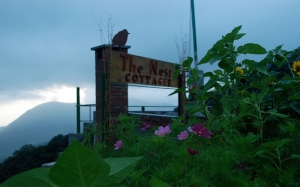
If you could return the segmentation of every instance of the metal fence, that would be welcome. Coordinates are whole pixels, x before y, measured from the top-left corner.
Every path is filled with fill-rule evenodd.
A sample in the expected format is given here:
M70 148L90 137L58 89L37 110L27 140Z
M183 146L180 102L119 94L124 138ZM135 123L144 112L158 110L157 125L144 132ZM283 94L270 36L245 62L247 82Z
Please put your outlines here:
M128 113L138 113L149 114L166 115L170 115L177 116L178 114L177 110L175 109L179 106L128 106ZM95 118L96 104L79 104L81 105L76 105L76 107L79 107L79 112L80 110L79 117L79 119L78 117L80 123L80 127L83 127L83 124L86 123L93 123L95 122ZM87 110L83 110L86 108L87 108ZM160 110L159 111L160 108L164 108Z

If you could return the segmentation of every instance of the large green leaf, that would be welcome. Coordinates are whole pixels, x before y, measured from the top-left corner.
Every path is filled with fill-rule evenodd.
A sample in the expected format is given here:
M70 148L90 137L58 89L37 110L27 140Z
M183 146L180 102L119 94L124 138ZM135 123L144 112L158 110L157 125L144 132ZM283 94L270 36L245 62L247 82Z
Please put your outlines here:
M277 112L276 109L272 109L268 111L264 112L263 110L262 113L269 113L269 114L284 118L287 117L288 117L288 116Z
M257 89L263 90L265 88L263 84L262 83L257 81L253 81L252 83L251 81L251 86L254 88L259 88Z
M299 158L300 160L300 155L292 154L291 158Z
M103 160L108 163L111 169L107 180L112 183L119 183L125 179L133 170L137 164L143 157L129 157L125 158L107 158Z
M244 34L240 34L238 35L239 30L241 29L242 25L241 25L237 27L236 27L232 30L233 31L229 33L224 36L223 39L225 42L233 43L235 41L233 40L237 40L240 39L243 35Z
M179 88L174 91L170 94L169 95L169 96L173 95L177 93L184 92L186 91L186 87L182 87L180 88Z
M202 94L204 94L216 84L217 80L213 79L210 79L204 86L202 90L201 91Z
M193 58L189 57L187 57L187 59L182 63L182 67L189 68L190 68L191 65L193 61Z
M230 50L226 51L226 53L222 55L218 54L215 54L213 57L212 55L212 59L211 57L209 61L210 62L211 66L214 62L219 61L223 59L227 56L229 56L227 55L231 52L229 51Z
M216 71L212 71L217 75L219 75L223 76L224 75L222 70L214 70Z
M259 63L253 60L245 59L242 61L242 64L244 64L248 66L250 68L251 68L255 65L253 64Z
M300 98L300 92L298 92L288 98L288 100L299 100Z
M210 61L210 60L214 55L212 51L212 49L211 49L209 50L208 50L205 56L199 61L198 65L204 64Z
M280 140L275 142L271 142L271 141L261 144L260 148L259 146L258 149L259 150L270 150L270 149L272 150L288 143L292 140L290 139L282 139Z
M187 83L187 85L191 85L191 84L195 83L195 79L193 77L189 77L191 78L188 78Z
M240 46L237 48L237 52L243 54L266 54L267 52L263 47L258 44L250 43L248 43L242 46Z
M191 72L192 77L198 79L199 77L199 71L196 69L192 69Z
M50 169L48 168L36 168L38 169L33 169L19 174L12 177L6 180L4 183L0 184L0 187L57 187L50 179L48 175Z
M167 184L169 183L164 182L157 178L153 176L152 176L150 181L151 187L171 187L171 185Z
M261 138L261 134L257 134L255 135L251 132L252 133L248 133L246 137L246 139L247 139L249 143L253 143L260 139Z
M55 182L57 185L66 187L67 186L94 187L103 187L108 185L107 178L110 172L110 168L108 164L98 155L93 151L88 148L77 141L73 141L73 142L61 155L56 162L56 163L51 169L49 175L51 180Z
M111 184L105 187L128 187L122 184L114 183L112 184Z
M239 40L241 38L246 34L244 33L239 33L241 34L236 34L235 39L235 40Z
M256 67L257 70L262 73L268 75L266 67L262 64L260 63L254 63L253 66Z
M222 59L224 60L221 60L218 64L219 67L225 70L225 71L229 73L233 71L233 63L231 61L227 59Z
M296 112L299 114L300 114L300 104L298 102L294 101L292 102L291 102L289 106Z
M178 78L179 75L181 70L180 69L176 69L173 74L172 79L172 81Z

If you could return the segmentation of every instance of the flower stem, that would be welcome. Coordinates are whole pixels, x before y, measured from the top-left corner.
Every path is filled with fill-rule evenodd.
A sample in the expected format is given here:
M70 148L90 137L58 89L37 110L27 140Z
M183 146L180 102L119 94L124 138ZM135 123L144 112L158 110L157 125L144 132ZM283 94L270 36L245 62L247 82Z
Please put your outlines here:
M180 177L178 179L177 186L179 186L179 182L182 177L182 173L185 166L188 160L188 158L187 158L184 163L181 169L180 173Z

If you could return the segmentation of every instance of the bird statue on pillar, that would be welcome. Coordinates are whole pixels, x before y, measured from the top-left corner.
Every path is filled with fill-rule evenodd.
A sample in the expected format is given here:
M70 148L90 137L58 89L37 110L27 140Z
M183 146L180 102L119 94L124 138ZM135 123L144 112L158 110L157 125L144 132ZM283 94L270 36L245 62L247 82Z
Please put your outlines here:
M112 45L118 45L120 48L121 50L121 46L125 46L126 42L127 42L128 34L131 34L125 29L121 31L120 31L113 37L112 41Z

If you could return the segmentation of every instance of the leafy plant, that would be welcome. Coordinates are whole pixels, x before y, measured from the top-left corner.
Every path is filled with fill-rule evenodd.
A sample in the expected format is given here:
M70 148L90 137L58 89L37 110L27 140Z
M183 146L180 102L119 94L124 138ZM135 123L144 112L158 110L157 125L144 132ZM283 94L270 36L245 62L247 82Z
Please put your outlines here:
M4 187L8 186L10 187L43 186L47 187L65 186L85 186L90 187L95 186L112 187L125 186L119 184L134 168L138 162L142 159L142 157L120 158L107 158L103 160L101 157L91 150L77 141L73 141L73 142L58 159L54 166L50 169L46 168L40 168L28 171L12 177L0 185L0 187Z
M282 163L290 159L295 158L300 158L300 155L293 154L290 156L286 158L283 157L287 155L283 155L284 151L284 149L282 149L283 146L291 141L291 139L282 139L282 140L275 142L271 142L271 141L261 144L261 145L255 155L257 155L261 157L269 160L273 162L276 167L279 171L282 171Z
M300 160L291 158L300 158L299 142L300 138L300 106L299 102L300 96L300 60L300 48L290 51L284 51L281 45L268 52L258 44L250 43L235 47L234 42L242 38L245 34L240 32L241 26L235 28L215 43L198 64L211 63L218 63L220 69L199 75L197 70L191 68L192 58L188 57L173 74L174 79L183 71L192 74L186 83L197 83L206 77L210 80L199 88L195 86L189 87L184 86L171 93L190 92L187 108L189 118L186 122L184 115L172 120L171 124L164 127L154 127L150 124L141 122L136 116L121 115L113 122L117 124L110 129L104 129L104 133L114 138L114 142L103 142L93 145L92 150L88 149L77 142L72 144L62 155L52 169L42 168L17 175L8 180L0 186L21 186L20 181L36 185L41 184L45 186L97 186L136 186L140 187L173 186L255 186L259 187L270 186L300 186L300 175L298 171L300 166ZM260 62L248 59L238 60L246 54L266 55ZM202 112L206 118L200 119L192 114ZM110 158L101 159L99 155Z

